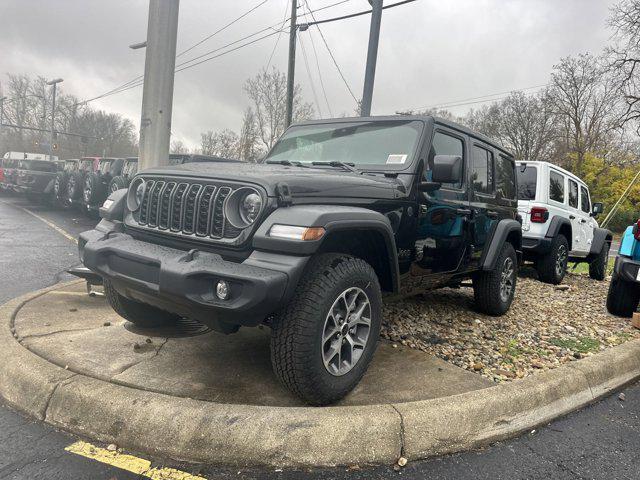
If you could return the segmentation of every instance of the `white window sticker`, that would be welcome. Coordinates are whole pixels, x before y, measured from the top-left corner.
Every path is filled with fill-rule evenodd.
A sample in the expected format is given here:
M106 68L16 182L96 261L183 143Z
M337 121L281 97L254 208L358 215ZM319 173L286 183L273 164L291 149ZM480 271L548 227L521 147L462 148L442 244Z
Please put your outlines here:
M386 163L389 164L403 164L406 162L407 156L406 154L389 154Z

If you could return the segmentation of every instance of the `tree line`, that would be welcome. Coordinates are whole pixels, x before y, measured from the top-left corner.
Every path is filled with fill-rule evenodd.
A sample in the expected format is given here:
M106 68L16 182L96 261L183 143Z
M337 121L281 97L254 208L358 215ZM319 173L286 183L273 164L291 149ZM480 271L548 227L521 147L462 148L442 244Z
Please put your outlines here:
M80 102L77 97L65 93L59 90L56 96L56 105L54 131L55 133L53 155L63 158L77 158L83 156L114 156L119 157L137 155L137 133L134 125L130 120L119 114L100 111ZM37 153L49 153L49 132L51 124L52 92L45 78L9 74L7 83L3 84L0 96L4 96L2 117L3 125L0 129L0 152L11 151L21 151ZM77 135L65 135L70 132Z

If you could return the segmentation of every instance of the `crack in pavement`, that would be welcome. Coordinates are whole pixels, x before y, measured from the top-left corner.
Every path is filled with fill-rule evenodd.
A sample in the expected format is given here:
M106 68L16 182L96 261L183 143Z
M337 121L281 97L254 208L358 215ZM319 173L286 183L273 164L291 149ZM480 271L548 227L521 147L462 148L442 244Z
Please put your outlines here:
M391 404L388 405L395 410L398 415L400 419L400 456L404 458L405 452L405 425L404 418L402 414L395 405Z

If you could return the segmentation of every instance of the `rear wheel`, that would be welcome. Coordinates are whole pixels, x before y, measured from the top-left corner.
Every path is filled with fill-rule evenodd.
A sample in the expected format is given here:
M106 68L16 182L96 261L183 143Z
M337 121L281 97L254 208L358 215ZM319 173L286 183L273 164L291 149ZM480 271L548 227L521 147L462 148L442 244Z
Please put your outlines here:
M83 202L87 206L99 205L106 195L106 190L100 178L97 174L94 173L87 176L84 183L83 194Z
M273 369L285 387L311 405L326 405L341 399L356 386L366 371L376 349L381 323L381 293L377 277L371 266L362 260L344 254L323 254L311 260L292 300L274 320L272 325L271 354Z
M141 327L147 328L160 327L173 323L179 320L180 316L159 309L143 303L128 299L117 292L109 280L104 279L104 292L109 304L117 314L129 321Z
M610 246L606 241L603 245L601 250L598 255L589 265L589 274L590 278L601 281L605 279L607 270L609 253Z
M512 243L504 242L496 263L496 267L490 271L483 271L476 273L473 279L474 298L476 306L478 310L489 315L498 316L502 315L508 311L514 298L517 276L517 256Z
M536 263L536 269L540 280L544 282L556 285L561 283L566 273L567 267L569 248L568 241L564 235L558 234L552 241L551 250L546 254L540 257Z
M67 199L69 203L72 203L79 199L81 194L82 180L82 175L76 172L69 177L67 185Z
M609 312L614 315L624 317L631 317L637 309L640 298L640 286L634 283L628 282L620 278L614 273L611 280L609 287L606 305Z

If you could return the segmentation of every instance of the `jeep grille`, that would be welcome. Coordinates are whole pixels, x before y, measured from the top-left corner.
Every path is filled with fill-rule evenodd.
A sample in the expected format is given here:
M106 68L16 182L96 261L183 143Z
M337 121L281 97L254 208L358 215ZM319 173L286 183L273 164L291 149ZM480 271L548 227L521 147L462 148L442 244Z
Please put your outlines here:
M226 199L231 193L243 185L217 184L211 184L177 179L145 178L147 186L139 208L133 215L133 219L138 226L161 231L169 231L174 233L200 237L207 237L217 239L234 239L242 233L242 229L236 228L226 221L224 209Z

